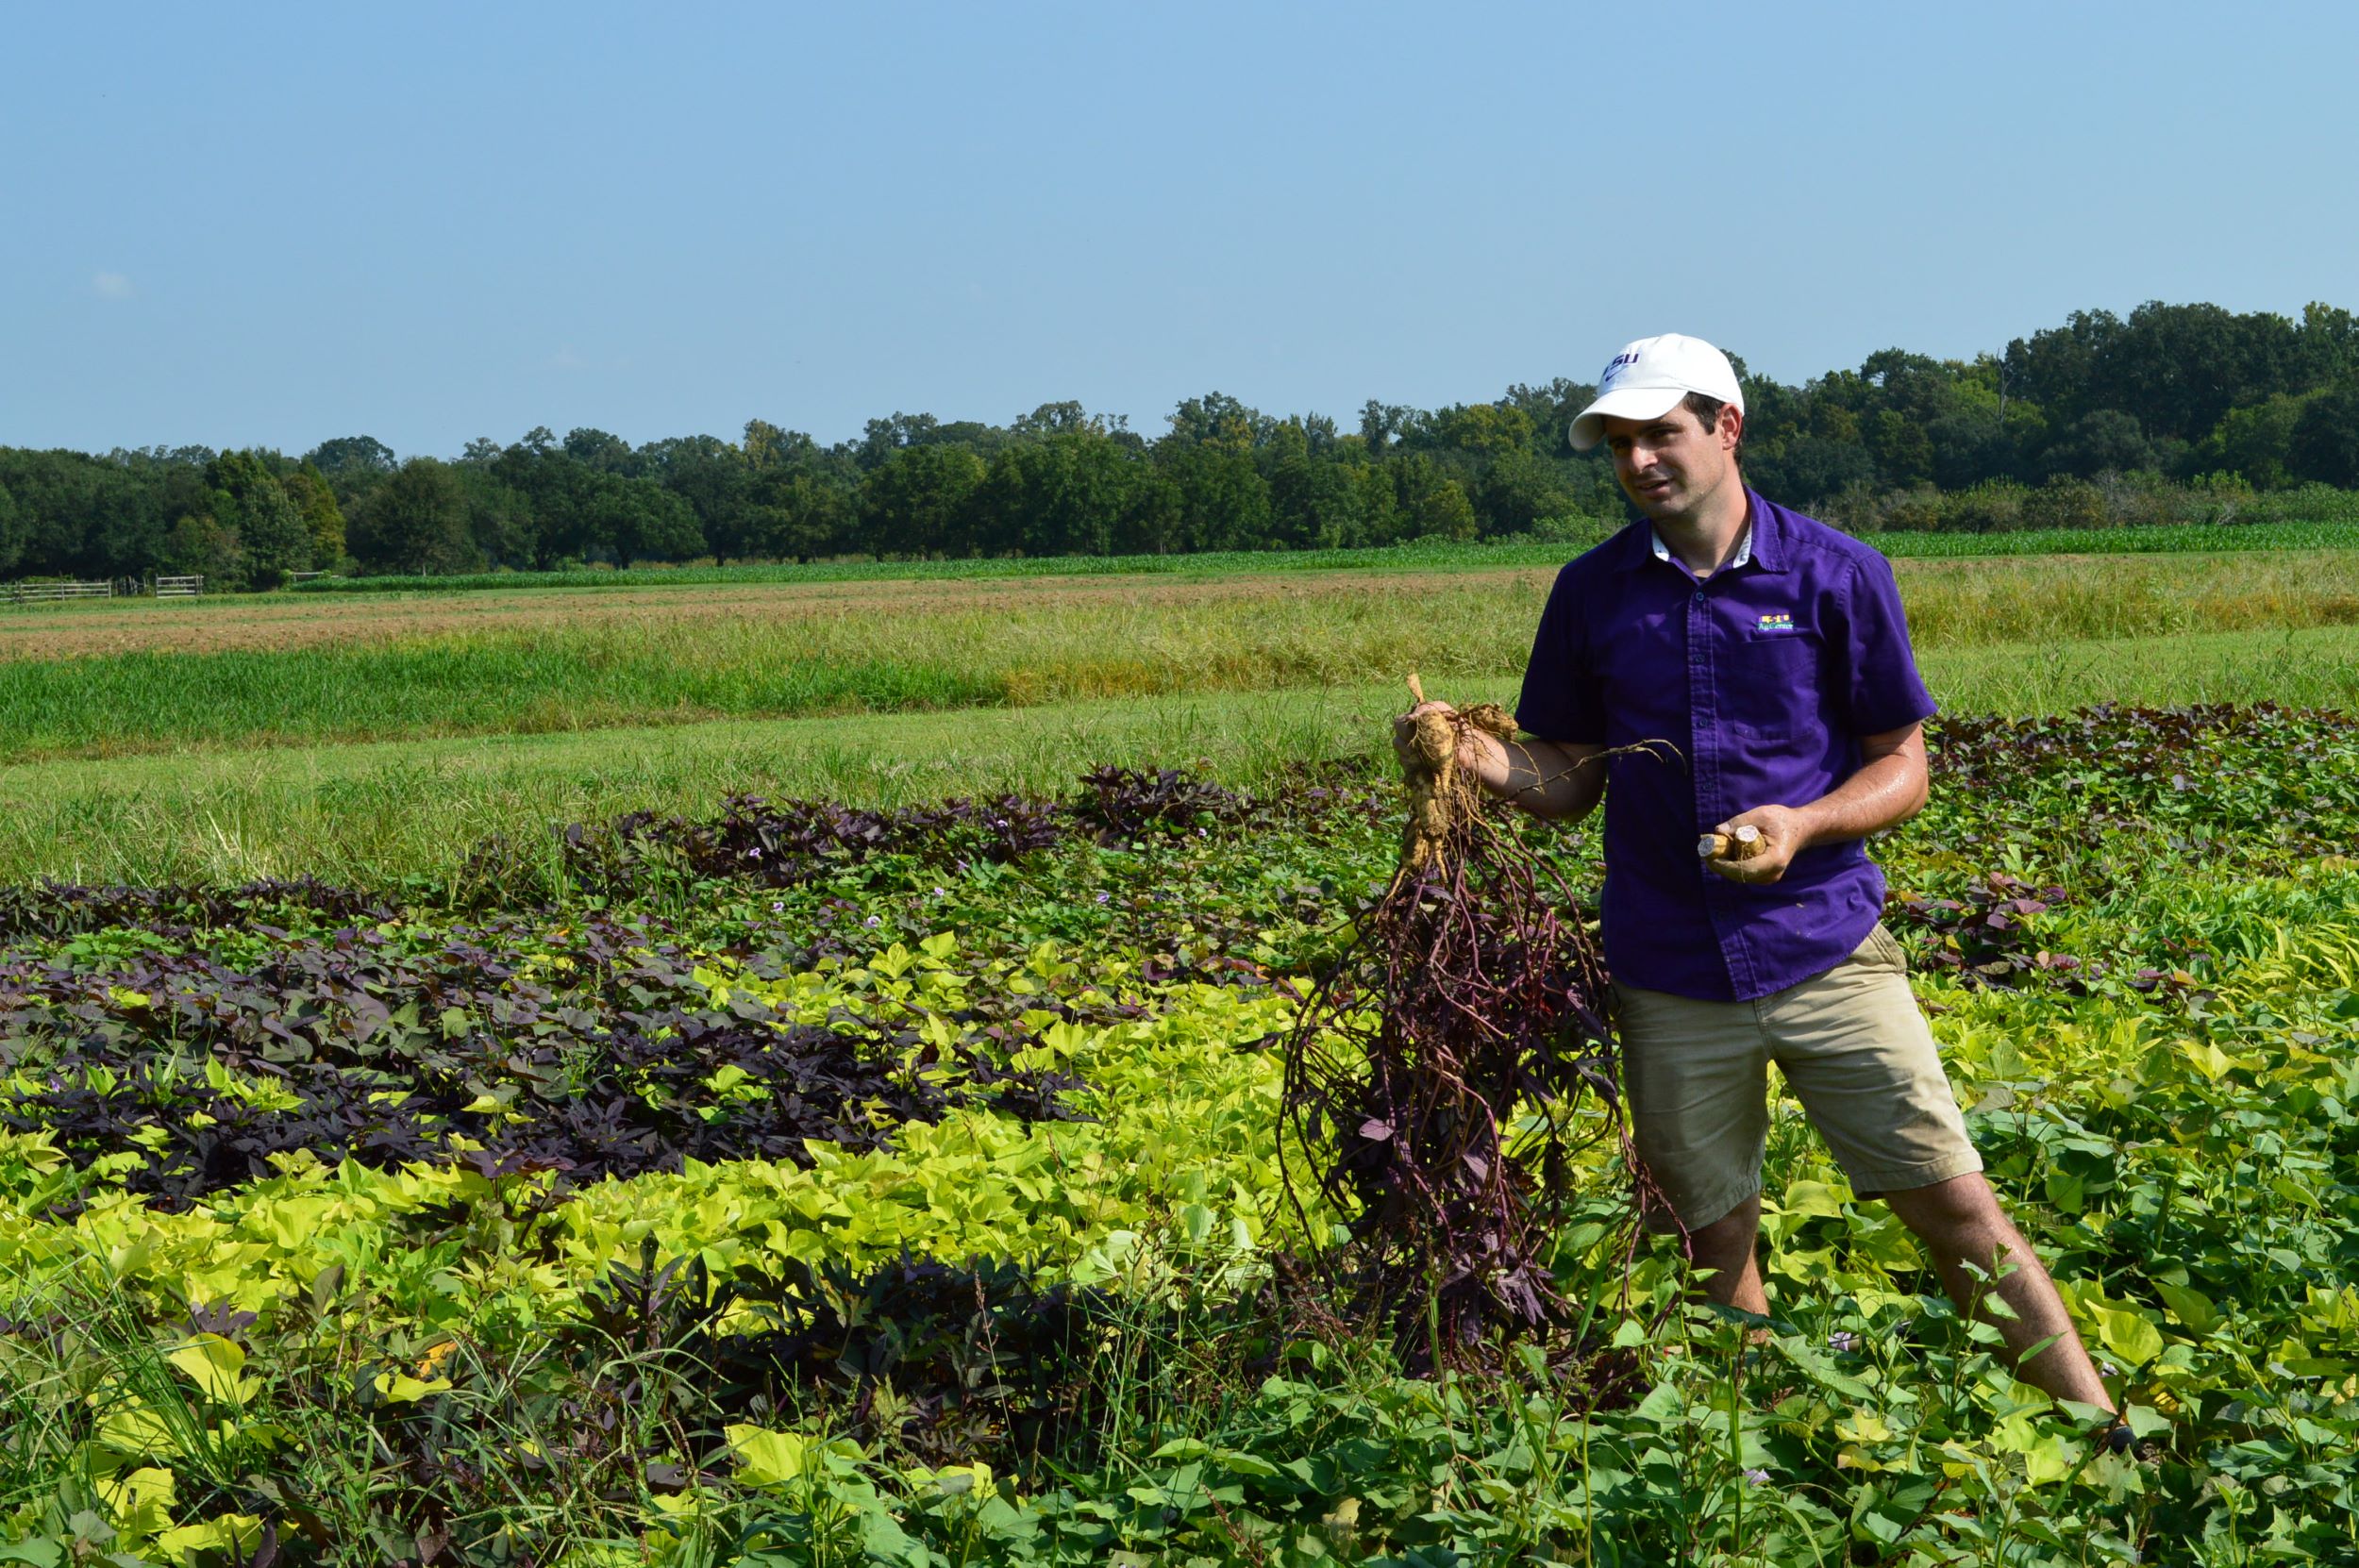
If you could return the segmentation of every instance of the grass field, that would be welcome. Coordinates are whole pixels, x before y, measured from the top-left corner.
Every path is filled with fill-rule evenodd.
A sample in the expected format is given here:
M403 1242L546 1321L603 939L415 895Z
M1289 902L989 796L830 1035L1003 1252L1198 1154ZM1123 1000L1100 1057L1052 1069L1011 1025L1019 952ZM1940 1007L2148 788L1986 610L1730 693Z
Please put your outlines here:
M1357 685L1412 668L1452 681L1503 677L1521 670L1550 573L1487 568L1453 573L1248 573L1170 581L1115 577L645 592L587 600L549 593L356 600L273 600L253 614L137 604L25 617L0 665L0 760L112 757L219 746L277 746L477 735L534 734L737 719L985 709ZM1902 587L1923 653L2022 645L2039 648L2041 665L2070 661L2079 643L2234 632L2267 635L2359 623L2359 550L1902 562Z
M261 748L213 746L178 754L50 760L0 766L0 884L47 876L80 881L224 881L304 872L350 880L453 876L475 843L494 832L543 843L548 826L643 809L693 814L733 790L894 807L956 794L1059 793L1091 765L1185 766L1230 783L1265 784L1303 759L1370 757L1383 744L1383 720L1404 705L1398 679L1263 691L1189 693L933 712L704 722L527 734ZM1936 695L1950 711L2054 712L2100 701L2160 703L2278 701L2303 707L2359 707L2359 627L2328 627L2033 642L1928 650L1922 662ZM1442 675L1423 665L1432 690L1461 701L1514 701L1514 674Z

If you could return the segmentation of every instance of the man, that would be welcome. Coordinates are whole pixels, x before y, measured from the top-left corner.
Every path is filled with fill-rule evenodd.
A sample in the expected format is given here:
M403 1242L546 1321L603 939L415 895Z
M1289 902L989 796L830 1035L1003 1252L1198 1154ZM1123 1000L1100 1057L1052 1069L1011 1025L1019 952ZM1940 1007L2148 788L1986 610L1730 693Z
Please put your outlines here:
M1776 1060L1861 1197L1881 1196L1917 1236L1962 1309L1998 1294L2012 1313L1991 1313L2029 1381L2061 1397L2114 1408L2046 1271L1987 1186L1928 1029L1908 991L1900 949L1878 921L1885 886L1860 841L1916 813L1928 792L1922 722L1936 710L1915 668L1893 574L1881 555L1820 523L1764 500L1741 480L1744 400L1728 358L1699 340L1671 334L1631 342L1607 366L1598 396L1571 426L1576 450L1606 442L1622 489L1645 518L1562 570L1541 619L1516 716L1531 740L1511 743L1470 730L1462 756L1486 788L1545 817L1577 821L1608 794L1602 913L1634 1141L1658 1195L1648 1223L1680 1230L1711 1298L1756 1315L1768 1311L1756 1253L1768 1061ZM1756 828L1758 852L1738 859L1735 844L1698 863L1698 836ZM1667 742L1598 761L1610 749Z

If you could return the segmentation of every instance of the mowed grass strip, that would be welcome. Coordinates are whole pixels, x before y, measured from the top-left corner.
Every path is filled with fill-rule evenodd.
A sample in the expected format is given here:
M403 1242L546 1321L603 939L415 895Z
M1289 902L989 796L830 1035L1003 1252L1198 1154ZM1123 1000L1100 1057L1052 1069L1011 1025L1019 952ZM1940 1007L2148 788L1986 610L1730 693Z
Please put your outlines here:
M416 592L443 594L535 589L556 591L630 591L653 581L693 586L985 579L1112 574L1167 576L1265 573L1547 566L1577 551L1559 542L1415 542L1390 546L1347 549L936 560L865 560L735 565L644 566L629 570L599 568L531 574L507 572L426 576L385 576L317 580L296 591L304 596ZM1889 532L1861 536L1891 558L2070 554L2136 554L2350 547L2359 543L2359 525L2347 520L2179 525L2084 529L2029 529L2004 533ZM1619 523L1601 521L1586 531L1599 539L1614 531Z
M78 659L0 660L0 759L119 756L185 748L551 732L761 717L817 717L1349 685L1414 667L1436 678L1502 678L1521 672L1550 574L1523 572L1233 579L1092 592L995 593L987 603L801 600L790 616L649 608L635 614L267 652L129 653ZM2014 642L2042 647L2096 640L2359 624L2359 550L2265 556L2013 559L1907 564L1901 576L1918 647L1927 652ZM337 602L321 601L328 626Z
M1180 766L1230 783L1267 786L1306 759L1382 757L1389 717L1406 707L1405 685L1386 679L1269 692L1217 692L950 712L715 723L595 731L49 762L0 767L0 885L39 880L220 883L305 873L374 886L410 876L453 884L474 845L494 832L545 850L551 826L642 809L706 816L733 791L889 805L1009 792L1062 796L1093 765ZM2099 701L2170 704L2270 700L2304 708L2359 706L2359 626L1934 650L1923 660L1935 694L1949 711L2054 712ZM1514 676L1432 676L1428 689L1457 702L1514 701Z

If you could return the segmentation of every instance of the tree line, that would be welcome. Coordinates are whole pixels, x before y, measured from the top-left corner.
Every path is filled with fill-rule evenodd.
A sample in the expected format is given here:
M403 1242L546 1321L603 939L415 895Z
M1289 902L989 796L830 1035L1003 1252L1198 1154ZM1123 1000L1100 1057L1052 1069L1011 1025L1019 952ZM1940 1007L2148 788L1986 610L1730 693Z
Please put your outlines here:
M1352 429L1325 415L1271 416L1218 392L1181 401L1153 439L1073 402L1047 404L1003 425L900 413L868 422L860 439L829 444L756 418L733 441L695 434L637 445L594 427L471 442L457 458L401 457L370 436L338 437L295 459L271 450L119 449L101 455L0 447L0 575L99 577L198 573L223 587L274 587L293 572L426 573L698 559L1101 554L1363 546L1423 538L1499 538L1620 520L1626 509L1603 452L1571 452L1566 429L1595 388L1561 377L1481 403L1428 409L1368 401ZM2359 490L2359 323L2349 310L2314 303L2300 317L2150 301L2123 317L2093 309L1968 361L1891 350L1794 387L1746 373L1745 474L1757 489L1848 526L2005 528L2216 515L2304 484Z

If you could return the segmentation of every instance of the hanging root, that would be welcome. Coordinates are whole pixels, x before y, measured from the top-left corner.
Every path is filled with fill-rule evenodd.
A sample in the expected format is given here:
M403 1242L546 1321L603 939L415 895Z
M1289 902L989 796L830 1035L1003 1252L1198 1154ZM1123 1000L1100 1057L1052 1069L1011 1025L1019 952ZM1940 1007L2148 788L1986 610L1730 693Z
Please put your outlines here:
M1353 1251L1375 1305L1391 1312L1397 1348L1412 1366L1471 1358L1499 1336L1538 1331L1561 1311L1548 1256L1571 1190L1570 1156L1585 1142L1620 1131L1604 966L1569 889L1527 845L1512 814L1491 806L1458 762L1458 742L1469 728L1510 739L1515 725L1502 709L1421 713L1404 747L1410 809L1397 873L1359 921L1351 945L1308 1000L1286 1046L1283 1110L1316 1193L1347 1220ZM1577 1126L1575 1109L1583 1090L1594 1092L1606 1115Z

